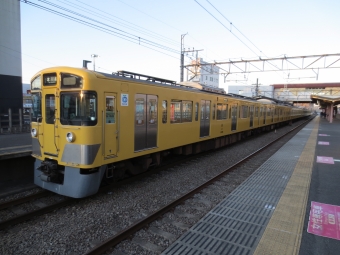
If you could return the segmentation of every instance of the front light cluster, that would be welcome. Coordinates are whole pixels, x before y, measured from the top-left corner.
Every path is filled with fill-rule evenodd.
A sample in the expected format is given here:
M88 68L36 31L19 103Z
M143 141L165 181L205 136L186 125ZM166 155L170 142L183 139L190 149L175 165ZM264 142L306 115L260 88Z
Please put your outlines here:
M31 136L33 137L37 137L37 130L34 128L32 128L31 131Z
M66 138L67 142L69 142L70 143L75 141L75 134L73 132L69 132L66 134Z

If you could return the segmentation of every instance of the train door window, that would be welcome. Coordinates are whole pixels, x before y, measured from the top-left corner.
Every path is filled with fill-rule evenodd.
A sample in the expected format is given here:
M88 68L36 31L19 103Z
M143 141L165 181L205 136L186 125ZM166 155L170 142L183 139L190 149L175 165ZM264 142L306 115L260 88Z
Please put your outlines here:
M195 121L198 121L198 113L199 105L196 101L195 106Z
M162 102L162 123L167 123L167 102L168 101L164 100Z
M135 116L136 120L135 118L136 125L144 125L144 98L137 98L136 101L136 112Z
M115 105L115 98L112 96L106 96L106 123L115 123L115 111L114 107Z
M32 93L32 121L37 122L41 122L42 117L41 112L41 104L42 106L41 97L41 93Z
M182 122L192 122L192 104L194 104L190 101L182 101Z
M45 122L48 124L54 124L55 116L55 95L51 94L47 94L45 97Z
M215 120L216 116L215 117L216 113L216 104L213 104L213 107L212 111L213 109L212 115L212 119Z
M152 124L156 124L157 122L157 100L152 98L148 100L149 106L149 123Z
M259 111L258 113L259 109L258 107L255 107L255 117L258 117L259 115Z

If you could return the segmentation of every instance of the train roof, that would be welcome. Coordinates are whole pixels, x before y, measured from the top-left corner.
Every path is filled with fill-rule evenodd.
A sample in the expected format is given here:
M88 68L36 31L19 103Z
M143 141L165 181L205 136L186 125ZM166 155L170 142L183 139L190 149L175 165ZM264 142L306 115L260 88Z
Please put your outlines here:
M148 84L163 86L172 86L178 89L184 89L182 90L210 93L218 95L222 95L231 98L235 98L246 101L261 102L261 103L274 104L288 106L292 107L293 105L287 102L282 101L272 98L262 96L256 97L248 97L236 94L230 93L227 94L222 88L218 88L197 83L194 84L189 82L178 83L175 81L152 76L123 70L120 70L116 72L108 73L100 72L89 70L85 68L81 68L62 66L57 67L53 67L42 70L43 71L54 71L57 69L65 69L69 72L76 71L74 70L90 73L94 75L99 78L103 77L111 78L115 79L132 80ZM41 72L34 75L33 77L37 76Z

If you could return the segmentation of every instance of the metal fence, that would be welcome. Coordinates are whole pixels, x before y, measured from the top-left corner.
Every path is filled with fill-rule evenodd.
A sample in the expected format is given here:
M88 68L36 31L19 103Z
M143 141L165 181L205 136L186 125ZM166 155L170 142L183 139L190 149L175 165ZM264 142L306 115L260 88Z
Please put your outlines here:
M22 108L21 110L20 108L18 113L14 113L11 109L9 109L7 114L0 114L0 134L10 134L17 133L30 132L31 114L27 115L23 115L22 112Z

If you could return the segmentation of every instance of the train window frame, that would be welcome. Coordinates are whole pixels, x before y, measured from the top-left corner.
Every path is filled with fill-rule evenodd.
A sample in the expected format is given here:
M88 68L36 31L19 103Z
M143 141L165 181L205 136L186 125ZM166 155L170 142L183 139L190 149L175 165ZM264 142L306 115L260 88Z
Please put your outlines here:
M226 104L218 103L217 106L217 120L224 120L228 119L228 113L227 108L228 110L228 104Z
M36 92L31 94L32 102L32 122L37 122L41 123L42 119L42 96L41 92Z
M31 84L31 91L40 90L41 90L42 86L41 81L41 75L36 76L32 81Z
M55 73L49 73L43 74L43 85L46 86L53 86L57 85L57 73L53 72Z
M107 124L115 124L116 122L115 114L116 108L115 110L116 101L116 97L111 95L106 95L105 98L105 117L106 115L105 122Z
M45 97L45 123L48 124L54 124L55 120L55 106L56 100L55 102L56 96L53 94L46 94Z
M182 123L187 122L192 122L193 105L193 102L191 101L183 100L182 103L182 107L181 111L182 117Z
M97 125L98 121L98 96L96 91L62 91L59 98L60 102L60 122L62 125L81 126L93 126ZM66 98L67 95L70 98Z
M212 113L212 120L215 120L216 118L216 104L213 104Z
M167 117L168 113L167 109L168 103L167 105L167 100L163 100L162 103L162 123L165 123L163 124L167 123Z
M259 117L259 107L256 106L255 109L255 117Z
M193 105L193 101L182 100L172 99L170 103L170 122L171 124L182 123L192 122Z
M240 112L240 118L248 118L248 108L250 108L246 105L241 105Z
M60 73L61 78L61 82L60 87L63 89L82 89L83 87L83 77L74 74L68 73ZM71 81L72 78L75 78L75 83L74 85L70 84L65 84L66 80L64 79L69 79L66 81Z
M195 121L199 121L198 120L199 111L198 113L199 110L199 104L197 101L195 104Z

